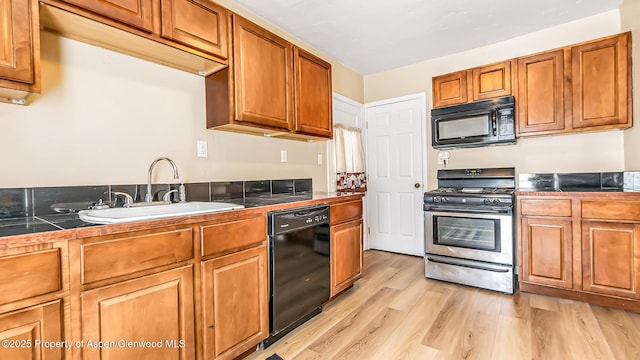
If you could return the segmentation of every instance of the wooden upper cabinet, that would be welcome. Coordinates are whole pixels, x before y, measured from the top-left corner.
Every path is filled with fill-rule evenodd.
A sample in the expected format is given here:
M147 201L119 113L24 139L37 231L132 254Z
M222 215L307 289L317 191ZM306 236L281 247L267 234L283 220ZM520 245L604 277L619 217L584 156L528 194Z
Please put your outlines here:
M0 77L9 80L17 81L30 84L34 82L33 59L33 45L31 33L31 6L29 1L21 0L0 0L0 16L3 25L0 29L0 63Z
M7 99L24 99L29 92L40 92L40 46L38 25L39 21L38 2L23 0L0 0L0 50L0 98Z
M471 70L473 82L473 101L482 100L510 95L512 94L511 87L511 61L507 61L499 63L474 68Z
M287 41L236 14L230 14L233 41L232 50L229 55L230 67L207 76L206 81L207 127L221 130L306 141L321 140L333 137L332 120L331 64L302 49L295 47Z
M107 17L121 22L127 25L132 26L150 33L153 31L153 0L64 0L64 1Z
M293 122L293 48L292 44L249 21L235 14L232 17L233 25L234 53L233 58L236 105L236 120L276 129L291 130Z
M209 1L181 0L161 0L162 23L161 34L163 37L226 59L228 55L227 42L227 10L220 6Z
M534 132L538 133L546 131L557 131L565 129L565 70L565 62L564 49L518 58L518 89L517 112L517 124L518 134Z
M511 95L512 93L512 87L511 83L512 79L512 65L511 61L506 61L500 63L492 64L443 75L432 78L433 104L434 108L459 104Z
M631 63L630 46L631 36L629 32L572 47L572 82L573 104L573 128L580 128L611 125L619 128L621 124L631 126Z
M583 290L610 295L640 299L640 224L613 223L589 221L583 221L582 228L582 256Z
M432 78L433 104L434 108L439 107L467 103L469 99L468 96L468 71L460 71L458 72L435 77Z
M331 65L325 61L303 50L296 47L294 51L295 83L295 132L304 133L331 138L333 133L332 114Z

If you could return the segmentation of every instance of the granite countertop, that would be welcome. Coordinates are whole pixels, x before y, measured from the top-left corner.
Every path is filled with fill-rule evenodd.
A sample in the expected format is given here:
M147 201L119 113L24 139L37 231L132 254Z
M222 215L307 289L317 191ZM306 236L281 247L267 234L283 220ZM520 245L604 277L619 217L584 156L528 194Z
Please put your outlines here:
M280 195L276 194L251 198L231 200L227 202L244 205L246 209L240 209L192 216L188 216L106 225L91 224L80 220L77 213L72 213L41 216L29 216L4 219L0 219L0 248L5 248L18 246L31 245L44 242L100 235L111 232L109 229L120 231L125 227L135 230L143 228L146 224L153 225L173 223L177 224L182 222L183 218L189 218L189 222L206 221L211 215L237 213L254 209L265 212L298 206L302 206L320 203L324 201L331 202L338 201L342 198L353 197L354 200L362 197L364 193L337 193L317 192L301 195Z

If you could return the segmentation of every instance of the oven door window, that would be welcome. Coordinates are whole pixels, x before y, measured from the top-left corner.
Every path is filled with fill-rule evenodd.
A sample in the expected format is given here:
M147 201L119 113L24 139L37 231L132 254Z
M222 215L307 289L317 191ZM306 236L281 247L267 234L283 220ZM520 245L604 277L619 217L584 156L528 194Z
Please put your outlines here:
M495 219L473 218L441 216L433 216L433 240L434 244L439 245L466 248L490 251L500 252L500 219Z

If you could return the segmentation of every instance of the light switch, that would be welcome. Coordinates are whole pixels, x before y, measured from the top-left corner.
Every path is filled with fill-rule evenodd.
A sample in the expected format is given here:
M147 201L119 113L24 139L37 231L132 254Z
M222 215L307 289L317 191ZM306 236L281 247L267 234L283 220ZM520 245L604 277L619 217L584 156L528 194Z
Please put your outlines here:
M281 162L286 163L287 161L287 150L281 150Z
M323 163L323 158L322 154L318 154L317 157L317 165L322 165Z
M208 148L207 141L201 140L197 140L197 157L208 157Z

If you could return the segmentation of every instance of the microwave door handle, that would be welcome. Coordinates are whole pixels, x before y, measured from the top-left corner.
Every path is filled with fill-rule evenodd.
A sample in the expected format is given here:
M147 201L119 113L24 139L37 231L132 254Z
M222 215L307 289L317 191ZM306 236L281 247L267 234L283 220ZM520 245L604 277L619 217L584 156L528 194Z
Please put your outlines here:
M494 112L492 115L492 124L493 136L497 136L497 124L496 115Z

